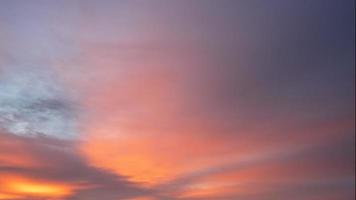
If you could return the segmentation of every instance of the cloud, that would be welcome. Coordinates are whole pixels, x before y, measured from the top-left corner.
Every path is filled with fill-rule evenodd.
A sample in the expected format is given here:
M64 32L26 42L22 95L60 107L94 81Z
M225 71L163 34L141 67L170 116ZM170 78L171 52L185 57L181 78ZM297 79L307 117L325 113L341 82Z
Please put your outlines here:
M227 164L211 166L204 169L197 170L193 173L189 173L167 183L157 186L159 188L167 194L173 194L184 199L233 199L237 198L248 199L281 199L285 198L300 199L313 199L313 196L335 199L342 197L352 197L354 184L354 147L350 136L335 141L307 147L301 146L297 149L286 149L280 152L272 152L250 157L246 160L236 161L232 161Z
M95 199L100 198L105 200L120 199L148 194L152 192L126 180L126 178L101 169L90 166L75 150L75 142L72 141L40 136L35 136L30 138L21 136L13 135L2 131L0 134L1 147L0 158L0 194L5 195L14 195L25 199L29 197L36 199L44 197L48 198L73 199ZM24 157L31 160L31 165L15 164L2 159L3 155L16 157L19 150L28 152L25 154L19 154L20 158ZM61 188L66 188L66 192L58 196L54 193ZM17 188L21 185L27 184L26 189L13 189ZM40 188L32 193L29 188ZM40 189L45 186L51 189Z
M13 68L7 67L2 70L0 82L0 127L12 133L20 135L31 135L42 134L62 138L68 138L73 137L76 133L75 127L77 115L74 104L69 96L64 91L58 80L54 76L48 69L41 67L15 67Z
M0 23L2 33L0 37L0 127L3 131L0 136L0 188L13 187L17 192L1 189L0 198L49 198L54 191L61 200L120 199L130 200L197 199L228 200L232 199L257 200L294 199L348 199L354 195L354 158L354 109L354 2L318 0L312 2L287 0L263 1L179 1L167 2L158 0L146 1L79 1L70 2L30 1L24 3L17 1L1 2ZM36 197L32 193L40 190L43 197Z

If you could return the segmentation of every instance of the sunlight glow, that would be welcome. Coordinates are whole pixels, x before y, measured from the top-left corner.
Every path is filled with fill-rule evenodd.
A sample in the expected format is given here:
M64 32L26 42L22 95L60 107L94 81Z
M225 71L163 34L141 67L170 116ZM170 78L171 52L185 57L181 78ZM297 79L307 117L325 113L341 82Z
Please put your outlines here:
M71 193L71 189L69 186L61 184L55 183L49 183L40 181L36 181L23 178L19 178L15 177L16 178L9 178L3 183L5 190L6 188L5 193L7 191L11 191L11 194L21 196L32 196L53 197L61 197L69 195ZM0 196L2 199L7 198L8 195L6 193Z

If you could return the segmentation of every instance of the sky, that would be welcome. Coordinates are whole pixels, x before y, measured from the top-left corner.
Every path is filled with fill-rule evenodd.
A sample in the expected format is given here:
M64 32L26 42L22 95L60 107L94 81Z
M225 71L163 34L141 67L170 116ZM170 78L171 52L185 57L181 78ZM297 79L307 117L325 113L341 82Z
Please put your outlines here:
M351 200L355 198L355 3L351 0L149 0L27 0L0 0L0 200L286 200Z

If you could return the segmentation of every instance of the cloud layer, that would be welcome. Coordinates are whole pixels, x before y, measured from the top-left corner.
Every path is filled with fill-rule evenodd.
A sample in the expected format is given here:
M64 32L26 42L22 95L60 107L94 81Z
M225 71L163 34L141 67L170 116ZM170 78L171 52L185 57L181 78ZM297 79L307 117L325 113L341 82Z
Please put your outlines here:
M0 200L98 200L211 200L277 200L281 199L316 200L354 199L355 193L355 133L354 76L355 56L354 2L325 0L303 1L284 0L262 1L206 0L169 2L157 0L119 1L84 1L58 2L41 1L7 1L0 4Z

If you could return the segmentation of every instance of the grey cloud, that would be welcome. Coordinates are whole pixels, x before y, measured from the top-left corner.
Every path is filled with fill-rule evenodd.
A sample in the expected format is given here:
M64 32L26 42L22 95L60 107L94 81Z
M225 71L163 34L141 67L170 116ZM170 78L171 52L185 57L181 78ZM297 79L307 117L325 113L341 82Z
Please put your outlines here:
M9 67L4 70L0 77L0 127L1 127L12 133L21 135L36 134L41 134L64 138L72 137L75 135L76 113L74 104L68 94L65 93L58 80L45 68L32 67L14 68Z

